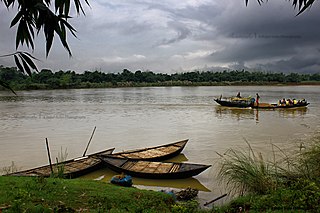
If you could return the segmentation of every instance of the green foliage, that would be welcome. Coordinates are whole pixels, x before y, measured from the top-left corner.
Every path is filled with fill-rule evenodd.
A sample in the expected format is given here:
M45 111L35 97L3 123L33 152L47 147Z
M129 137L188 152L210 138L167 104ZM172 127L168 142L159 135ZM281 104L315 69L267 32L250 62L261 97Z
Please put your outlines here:
M192 213L199 212L199 203L195 200L190 200L192 201L180 202L179 202L173 205L172 208L171 212L174 213Z
M64 178L65 176L65 165L64 161L66 161L68 153L67 154L67 149L63 152L61 146L61 151L58 153L58 157L56 159L56 163L53 169L53 174L52 172L51 177L58 178Z
M87 71L81 74L77 73L74 71L63 71L53 72L47 69L44 69L37 73L32 73L32 76L27 76L20 72L14 67L11 68L0 66L0 81L9 82L8 86L16 90L41 89L57 89L80 88L94 88L117 87L130 87L153 86L210 86L233 85L251 85L276 84L280 83L287 84L291 83L296 84L302 82L313 82L320 81L320 74L301 74L293 73L289 74L277 73L252 72L241 70L243 71L227 71L219 72L203 71L205 72L196 71L188 73L176 73L172 74L154 73L150 71L143 72L139 70L133 73L125 68L122 73L107 73L96 71L91 72Z
M220 208L227 210L224 212L234 212L238 210L242 209L242 211L263 212L272 212L277 211L281 212L290 211L312 211L320 208L320 199L319 182L315 182L303 179L298 179L291 185L287 187L281 187L277 189L272 191L268 194L260 196L256 195L248 195L239 197L231 201L228 205Z
M233 191L238 194L250 193L265 194L276 187L277 182L274 177L274 166L264 160L260 152L257 157L249 144L249 152L242 151L231 149L227 151L224 155L219 155L221 156L220 169L218 174L221 179L226 182L227 186Z
M313 211L320 208L320 168L319 164L320 156L320 136L315 136L309 146L304 145L299 147L299 151L295 151L296 155L287 154L280 150L285 157L279 161L274 160L274 162L263 161L261 157L256 157L249 144L249 153L237 150L225 153L227 155L221 155L222 159L222 163L220 171L220 177L233 187L235 191L241 194L246 191L245 196L241 196L233 200L227 205L217 209L218 212L237 212L241 211L264 212L272 212L277 211L281 212L292 211Z
M42 29L46 40L46 56L48 57L53 41L55 35L59 37L60 41L69 54L69 56L72 56L67 40L67 30L76 38L76 31L68 21L73 17L69 16L72 5L70 0L41 0L33 1L5 0L1 0L7 9L12 9L16 4L18 10L16 16L11 20L10 28L16 26L17 26L16 37L16 50L20 46L26 45L30 49L34 50L34 43L35 33L39 34ZM37 59L27 52L18 51L11 54L0 56L3 57L13 56L15 63L20 71L29 75L32 75L32 70L38 70L34 62ZM81 0L73 0L74 7L77 14L85 14L83 8ZM13 91L7 82L0 80L0 85ZM88 0L84 0L87 5L89 5ZM50 6L54 4L54 7Z
M301 154L299 157L296 169L301 176L311 180L315 180L319 179L320 175L320 163L319 165L320 159L320 146L319 141L320 143L320 138L319 136L314 138L314 141L312 145L304 150L302 150Z

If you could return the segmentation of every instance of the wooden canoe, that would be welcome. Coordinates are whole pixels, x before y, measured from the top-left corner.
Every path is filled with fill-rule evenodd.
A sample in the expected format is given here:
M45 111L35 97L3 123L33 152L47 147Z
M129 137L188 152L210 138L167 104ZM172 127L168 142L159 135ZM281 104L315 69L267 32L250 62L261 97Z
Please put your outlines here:
M214 101L215 101L222 106L230 107L245 108L252 107L253 103L252 101L248 99L234 100L228 100L214 99Z
M183 150L186 145L188 141L188 139L184 140L183 140L172 143L167 144L148 148L139 149L120 152L112 154L112 157L123 158L125 158L137 160L143 160L160 161L168 159L173 157L179 154Z
M65 161L58 164L52 164L53 169L55 174L59 173L58 172L59 167L63 167L63 172L64 170L63 176L66 178L75 178L93 171L103 167L104 163L97 156L97 155L104 154L110 154L113 152L114 148L110 149L109 149L88 155L84 157L77 158ZM35 176L50 177L52 173L51 170L50 165L47 165L35 168L8 174L6 175L10 176Z
M136 177L155 179L177 179L188 178L197 175L205 170L212 165L208 165L185 163L158 162L151 161L133 160L123 158L119 158L100 156L100 159L105 162L106 166L113 170L117 172L127 174Z

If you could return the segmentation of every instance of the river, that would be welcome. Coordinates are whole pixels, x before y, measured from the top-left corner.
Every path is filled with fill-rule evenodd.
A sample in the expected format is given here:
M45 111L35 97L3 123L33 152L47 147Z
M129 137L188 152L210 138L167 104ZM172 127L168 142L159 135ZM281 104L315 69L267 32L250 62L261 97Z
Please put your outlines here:
M54 159L60 151L69 153L67 158L77 157L82 155L92 132L93 128L97 128L87 153L113 147L118 151L164 144L188 138L189 142L180 156L174 160L213 165L210 169L193 178L185 180L161 181L134 179L134 184L141 188L184 188L188 186L200 189L199 199L203 201L212 199L226 192L224 187L218 184L216 174L219 157L217 153L224 154L229 148L236 149L247 149L246 141L250 143L254 150L261 151L267 155L271 153L271 143L281 148L296 147L310 138L319 130L320 106L320 86L219 86L215 87L155 87L133 88L79 89L72 90L18 91L16 96L9 92L0 91L0 169L10 165L12 161L17 168L25 169L47 164L48 161L44 138L48 138L52 155ZM261 97L260 102L275 102L283 98L304 98L311 104L306 108L299 109L273 110L233 109L218 106L213 99L220 96L234 96L240 91L243 96L254 96L258 92ZM112 174L107 168L82 177L92 179L99 178L107 182Z

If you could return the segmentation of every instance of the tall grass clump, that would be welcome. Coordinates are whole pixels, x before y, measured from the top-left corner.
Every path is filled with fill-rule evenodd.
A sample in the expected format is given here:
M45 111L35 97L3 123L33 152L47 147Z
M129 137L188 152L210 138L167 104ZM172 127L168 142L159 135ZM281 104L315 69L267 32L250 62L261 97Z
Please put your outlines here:
M58 157L56 159L56 163L53 169L53 174L50 176L54 177L59 178L64 178L65 168L65 163L64 163L66 160L68 155L67 150L66 148L64 152L63 151L61 146L61 150L58 154Z
M261 153L256 154L248 142L249 152L243 150L239 150L229 149L224 155L218 154L221 158L220 166L219 170L218 175L221 181L225 182L227 187L236 194L242 195L246 193L265 194L276 187L277 181L275 177L276 169L274 163L264 160L264 159Z
M17 166L15 165L14 161L12 161L10 166L7 166L0 169L0 176L1 174L1 173L6 175L12 173L17 172L19 170Z
M310 145L301 150L301 153L298 158L298 162L296 168L297 172L301 178L303 178L311 180L319 180L320 178L320 137L319 135L315 137L311 141Z

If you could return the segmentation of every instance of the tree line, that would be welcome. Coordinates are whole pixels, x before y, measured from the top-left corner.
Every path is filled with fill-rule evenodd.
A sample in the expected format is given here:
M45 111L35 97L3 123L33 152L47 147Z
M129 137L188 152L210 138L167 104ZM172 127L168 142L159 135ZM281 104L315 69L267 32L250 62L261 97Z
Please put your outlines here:
M155 73L151 71L144 71L138 70L134 72L127 69L117 73L106 73L99 71L86 71L83 73L77 73L74 71L62 71L54 72L48 69L43 69L39 72L35 72L30 75L27 75L21 72L15 67L8 67L0 66L0 80L9 84L14 90L35 89L56 89L79 88L92 88L115 87L144 86L182 86L221 85L248 85L271 84L281 83L286 84L309 82L316 82L320 81L320 73L310 74L288 73L290 74L280 73L264 72L256 71L252 72L243 70L239 71L239 70L215 72L209 71L195 71L169 74L163 73Z

